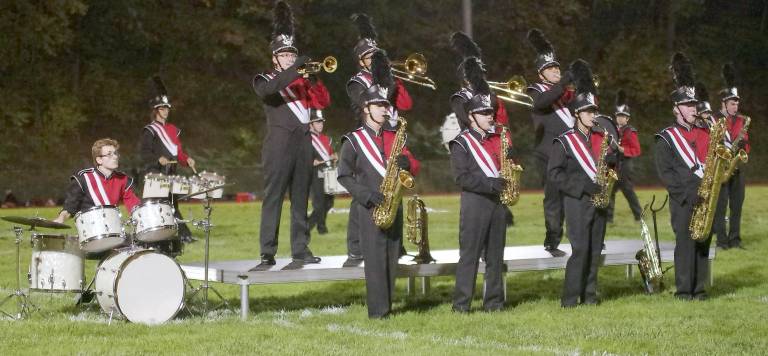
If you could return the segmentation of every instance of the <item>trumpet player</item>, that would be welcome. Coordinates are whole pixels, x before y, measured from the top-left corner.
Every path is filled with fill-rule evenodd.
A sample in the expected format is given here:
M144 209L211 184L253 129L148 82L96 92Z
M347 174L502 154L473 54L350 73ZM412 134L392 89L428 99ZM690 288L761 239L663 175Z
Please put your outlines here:
M356 210L357 221L355 235L359 236L366 283L366 298L369 318L376 319L385 318L391 313L393 296L400 252L402 229L398 235L396 223L387 229L380 229L374 222L372 214L374 208L384 202L384 195L379 190L386 171L387 160L393 147L395 131L387 127L387 121L391 113L390 103L388 99L388 87L375 83L360 95L360 102L365 118L363 126L343 136L339 165L338 181L349 191L353 198L351 209ZM418 164L405 147L394 163L400 168L414 173L418 168Z
M263 102L268 130L262 147L262 161L264 173L264 196L261 215L260 238L261 266L275 265L274 257L277 251L278 234L283 198L288 190L291 202L291 255L296 263L320 263L320 258L313 255L309 247L309 232L307 220L307 210L312 170L312 147L309 129L310 109L322 109L331 103L329 93L320 80L302 75L299 70L310 59L306 56L298 57L298 50L294 44L293 16L290 8L283 0L275 4L273 37L270 43L272 70L255 76L252 83L255 92Z
M483 303L484 311L498 311L504 307L503 260L506 233L505 222L506 207L500 202L500 194L504 189L506 182L499 174L502 159L511 159L511 152L500 152L502 139L510 141L509 137L502 138L495 128L494 111L488 83L476 72L483 71L478 58L471 57L464 61L465 70L478 80L472 82L475 91L473 97L464 104L464 126L468 128L449 143L451 155L451 164L455 181L461 189L459 233L460 257L456 270L456 282L452 310L461 313L469 312L477 276L479 261L482 254L485 262L485 278L486 286Z
M322 235L328 233L326 222L327 213L333 207L334 201L334 195L325 193L324 186L324 178L322 175L322 168L335 166L338 158L332 147L332 139L323 133L325 119L321 110L312 109L310 122L309 126L311 135L313 149L313 170L311 186L311 197L313 210L308 219L310 232L316 225L318 233Z
M708 258L710 239L700 242L692 239L689 227L694 209L701 201L697 191L704 175L704 165L709 145L709 130L695 126L697 100L695 94L693 71L689 60L681 53L675 53L672 62L672 69L677 88L670 96L673 104L672 109L675 119L673 125L657 132L654 152L657 172L668 192L672 227L675 234L676 244L674 254L676 297L685 300L706 299L707 295L705 289L706 279L709 274Z

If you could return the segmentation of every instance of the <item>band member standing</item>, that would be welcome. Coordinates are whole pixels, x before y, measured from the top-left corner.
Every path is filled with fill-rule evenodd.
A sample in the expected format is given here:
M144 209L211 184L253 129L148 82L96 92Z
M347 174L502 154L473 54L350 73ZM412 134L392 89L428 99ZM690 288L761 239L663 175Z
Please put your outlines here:
M360 243L364 260L364 270L366 282L368 317L373 318L383 318L388 316L391 310L401 244L400 235L396 233L396 224L384 231L374 224L372 213L373 208L383 202L384 197L379 188L386 172L387 160L390 154L395 134L393 130L386 128L386 122L391 114L391 110L387 95L388 87L374 84L361 95L361 106L366 117L363 126L345 135L342 139L338 181L353 195L352 209L357 210L357 228L356 235L360 237ZM396 164L402 169L412 171L416 163L406 148L397 158Z
M544 246L554 257L561 257L566 254L557 248L562 240L564 215L563 208L563 198L556 184L548 180L550 175L546 174L554 139L574 126L574 119L566 106L573 96L573 91L569 86L572 81L570 73L566 72L561 77L560 66L556 60L553 47L540 30L534 29L528 33L528 40L537 53L535 63L540 82L530 85L527 89L527 94L533 98L532 118L538 141L534 154L541 168L544 188L544 198L543 202L546 231Z
M641 149L636 128L628 124L631 117L630 108L626 102L626 96L624 90L619 90L617 96L615 117L620 145L617 146L618 151L617 168L619 178L615 185L611 195L611 203L608 209L607 218L609 223L613 221L616 191L620 189L627 200L635 221L639 221L641 217L641 209L638 198L634 190L634 186L632 177L633 169L633 159L641 154Z
M705 86L700 82L695 83L695 89L697 101L696 107L697 125L704 128L708 128L712 126L715 122L715 121L709 100L709 95L707 90Z
M297 57L298 51L294 44L293 18L289 7L283 0L276 3L273 38L270 44L273 70L254 76L253 87L257 95L263 100L268 129L262 148L262 161L264 172L264 197L262 205L260 233L261 266L274 265L277 250L278 234L283 198L287 190L291 203L291 253L295 262L310 263L320 263L320 258L313 255L308 245L310 241L307 219L307 209L312 170L312 145L308 126L310 109L322 109L330 103L329 92L319 79L305 77L297 70L310 60L307 56Z
M155 76L153 80L157 90L157 95L150 100L149 104L151 111L151 123L143 128L140 139L140 154L143 164L143 173L161 173L167 175L177 175L177 166L179 165L195 169L195 161L183 150L180 138L181 130L174 125L168 122L171 106L165 85L159 77ZM190 230L185 223L178 223L178 237L181 242L188 243L194 241ZM172 194L169 198L173 204L175 218L183 220L177 201ZM179 241L174 239L175 243Z
M740 232L741 216L745 195L745 179L743 169L737 168L730 179L724 183L721 189L715 216L716 222L712 225L718 227L720 231L715 231L717 238L717 246L724 249L733 248L742 248ZM727 87L720 91L721 99L721 110L714 115L715 119L726 118L726 131L724 144L730 149L736 151L743 148L747 154L751 150L748 131L744 133L743 138L735 145L739 147L733 147L734 143L745 125L745 117L739 113L740 99L736 85L735 72L732 64L725 64L722 73ZM726 210L730 211L729 220L725 220ZM726 224L729 226L726 233Z
M500 157L501 139L510 140L509 136L502 138L495 128L494 115L490 90L482 75L482 68L478 58L471 57L464 61L463 66L469 77L477 79L472 81L475 95L466 103L463 118L469 118L463 124L467 129L449 143L451 154L451 163L455 180L462 190L461 194L459 231L460 257L456 270L456 282L452 309L457 312L468 312L474 292L481 253L485 263L485 290L483 306L486 311L497 311L504 307L503 260L506 232L504 221L506 208L501 202L499 196L505 186L505 181L500 176L500 159L511 159L511 152L505 152Z
M573 307L579 304L597 304L597 278L606 224L606 210L595 207L592 202L592 196L600 192L601 188L596 182L597 166L600 156L604 132L593 131L595 117L598 108L594 98L595 91L590 72L585 62L578 60L572 66L577 86L578 93L568 106L576 120L576 128L566 131L555 139L548 162L548 173L550 181L558 187L563 196L565 219L567 226L567 233L572 251L566 266L564 287L561 302L561 307Z
M681 53L675 53L672 62L672 69L677 87L671 94L673 105L672 110L675 116L675 123L657 133L654 153L657 172L668 192L671 221L676 241L674 261L675 271L676 297L686 300L695 299L706 299L705 285L709 272L708 254L711 238L701 242L694 241L691 237L689 226L694 207L701 201L698 190L704 170L703 164L706 160L706 154L709 144L709 134L707 129L695 126L696 102L693 73L689 59Z
M139 198L133 192L133 178L117 170L119 166L119 145L117 141L109 138L102 138L93 143L91 151L94 167L82 169L71 176L71 182L67 190L63 208L54 221L61 223L80 212L96 206L104 206L108 205L117 206L121 203L125 204L129 214L140 202Z
M316 225L319 234L324 234L328 233L326 222L327 213L333 207L334 201L334 196L330 194L325 194L324 185L323 169L335 166L339 156L334 153L332 146L332 139L323 133L325 119L321 110L313 110L311 112L311 117L309 125L311 136L313 149L313 170L311 188L311 197L313 210L308 219L310 232Z

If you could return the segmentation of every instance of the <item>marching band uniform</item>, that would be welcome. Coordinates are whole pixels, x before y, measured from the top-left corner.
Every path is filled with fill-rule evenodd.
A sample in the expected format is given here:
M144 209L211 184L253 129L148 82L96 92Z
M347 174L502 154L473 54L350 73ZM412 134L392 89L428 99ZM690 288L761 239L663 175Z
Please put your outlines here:
M634 186L632 177L633 165L633 158L638 157L641 153L641 149L638 137L638 133L637 129L630 125L620 126L617 121L619 140L624 152L617 152L617 166L618 180L615 185L611 195L611 202L607 214L607 221L612 223L614 211L616 191L620 189L627 200L635 220L640 221L642 210L640 206L638 198L634 190ZM623 115L631 118L630 108L623 100L619 100L616 107L616 111L614 116ZM623 91L619 91L619 97L623 98Z
M260 233L260 242L262 265L275 265L274 256L277 252L278 234L283 198L288 190L291 203L291 253L294 260L306 263L318 263L321 259L314 256L308 246L310 240L307 219L307 209L312 171L312 145L308 126L310 109L322 109L330 103L329 92L320 80L314 81L303 77L297 70L309 60L306 56L298 57L292 66L279 71L275 69L255 76L253 80L254 91L263 101L268 130L262 147L262 162L264 169L264 197L262 207ZM294 44L292 17L288 5L280 0L275 8L276 26L270 46L274 59L283 52L299 53Z
M326 219L328 211L333 207L334 201L334 195L326 194L324 188L324 178L321 173L325 167L330 167L334 162L334 152L332 146L332 139L325 134L311 131L311 136L313 149L313 161L325 162L319 165L314 165L313 170L311 186L311 197L313 210L308 219L310 232L316 224L319 233L324 234L328 232L326 224ZM312 110L310 122L325 121L321 110Z
M378 190L385 174L387 162L395 135L394 131L388 128L383 128L378 131L366 124L361 127L343 136L339 167L338 181L353 195L352 209L357 211L357 230L355 234L360 237L360 242L364 264L366 282L368 314L370 318L384 318L391 312L392 300L398 268L399 250L401 244L399 234L396 234L395 225L388 229L382 230L374 224L372 214L374 206L381 203L383 196ZM374 84L361 97L363 107L376 103L388 103L386 89ZM413 171L417 164L406 148L396 160L400 168Z
M694 206L700 202L698 190L704 170L709 142L709 133L707 129L691 125L687 126L677 123L657 133L654 152L657 171L668 192L671 221L676 240L674 263L675 271L676 297L683 299L706 299L705 284L710 271L708 261L710 238L702 242L694 241L691 237L689 228ZM690 64L682 54L678 53L673 60L673 68L678 88L670 95L676 109L679 105L691 105L697 102L693 85L693 76Z
M474 292L480 258L482 254L485 264L485 290L483 308L488 311L503 309L505 298L503 279L504 265L503 260L506 233L505 218L506 207L500 201L499 195L503 191L505 183L499 174L500 160L509 158L507 153L500 158L501 137L499 133L479 131L473 128L463 130L460 135L449 143L453 171L456 182L462 190L461 194L459 231L460 257L456 270L456 283L453 300L453 310L459 312L468 312ZM477 93L466 105L464 111L470 114L483 111L493 112L490 95ZM464 122L465 127L470 127L470 122ZM506 140L511 140L507 135Z
M92 167L75 172L71 177L71 182L67 190L63 208L72 216L96 206L117 206L121 203L124 203L129 214L140 202L139 198L134 194L133 187L134 181L131 177L120 171L114 171L108 177L96 168Z
M544 185L544 198L543 202L546 231L544 246L547 251L560 256L565 255L557 249L562 239L564 216L562 195L556 184L550 181L547 172L548 162L553 147L552 143L554 139L574 126L574 119L566 106L573 97L573 91L568 87L571 82L569 73L564 73L559 83L551 83L544 81L530 85L527 89L527 93L534 100L531 115L538 140L534 155L542 169L542 181ZM537 51L537 57L535 62L538 73L552 66L560 66L555 57L554 50L549 42L543 36L539 30L535 29L529 32L528 39Z

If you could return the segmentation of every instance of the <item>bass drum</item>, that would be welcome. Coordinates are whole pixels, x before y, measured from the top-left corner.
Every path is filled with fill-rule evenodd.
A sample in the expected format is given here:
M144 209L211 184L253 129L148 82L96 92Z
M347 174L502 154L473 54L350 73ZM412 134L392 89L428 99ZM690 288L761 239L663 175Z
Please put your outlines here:
M175 317L184 306L186 278L180 266L171 258L151 250L139 249L125 249L107 258L98 268L95 277L95 293L102 310L110 315L121 316L132 322L152 325L161 324Z

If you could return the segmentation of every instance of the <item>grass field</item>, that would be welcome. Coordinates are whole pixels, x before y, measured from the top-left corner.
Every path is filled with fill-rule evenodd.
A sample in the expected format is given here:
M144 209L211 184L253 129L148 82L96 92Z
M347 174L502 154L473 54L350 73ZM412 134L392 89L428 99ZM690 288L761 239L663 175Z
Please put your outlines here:
M742 235L746 250L719 251L714 266L715 285L711 288L708 302L681 302L672 297L672 289L656 296L643 295L638 275L626 280L623 267L601 268L599 289L603 304L566 310L558 306L564 271L507 273L508 307L501 313L476 312L464 316L450 312L453 277L434 278L430 295L406 298L404 279L399 281L394 316L385 321L371 321L366 317L364 281L313 283L251 286L251 318L241 322L237 312L213 311L206 318L183 316L165 325L150 327L117 321L109 325L96 304L83 309L73 306L73 295L33 293L33 300L42 310L23 322L0 321L0 355L21 354L277 354L416 354L420 355L477 354L764 354L768 348L768 246L767 187L748 187ZM224 203L215 205L211 258L215 260L258 258L259 204ZM514 209L516 225L507 231L507 245L540 245L544 234L540 193L526 193ZM425 196L427 206L448 211L430 214L430 243L433 249L458 248L458 196ZM312 250L318 256L345 254L346 214L330 214L328 224L331 234L313 235ZM0 221L0 287L4 296L14 288L14 249L11 225ZM615 223L608 228L607 239L639 238L639 226L633 221L625 200L619 195ZM35 215L53 217L57 209L3 209L0 215ZM202 261L203 243L189 245L180 261ZM279 256L288 256L288 213L284 212ZM673 240L666 208L659 217L661 240ZM233 306L239 306L237 287L216 285ZM186 217L203 217L200 205L182 205ZM22 270L26 273L31 248L27 239L22 245ZM652 194L663 195L659 190L638 191L642 203L649 202ZM350 200L337 200L336 208L347 208ZM673 270L665 278L667 285L673 284ZM91 262L86 267L87 277L94 275Z

